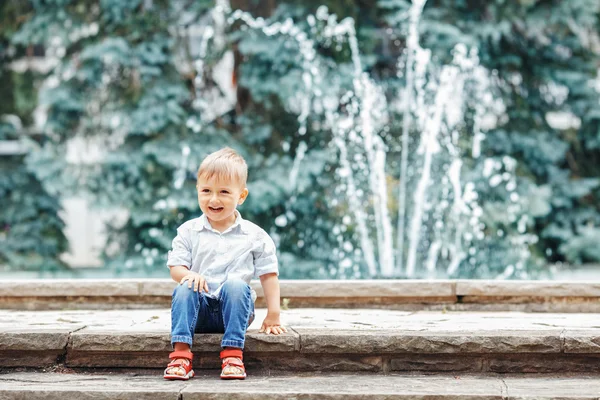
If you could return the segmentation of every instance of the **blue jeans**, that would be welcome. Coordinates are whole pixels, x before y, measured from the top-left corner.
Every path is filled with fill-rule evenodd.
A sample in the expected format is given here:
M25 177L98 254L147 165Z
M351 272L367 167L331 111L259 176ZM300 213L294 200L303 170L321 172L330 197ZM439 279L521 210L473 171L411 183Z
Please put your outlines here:
M239 348L244 349L245 333L254 318L254 304L252 300L250 286L241 279L232 279L226 281L221 290L219 299L214 299L199 292L194 292L193 288L189 288L187 283L177 285L173 293L171 312L172 321L171 330L171 343L186 343L192 347L193 333L224 333L221 346Z

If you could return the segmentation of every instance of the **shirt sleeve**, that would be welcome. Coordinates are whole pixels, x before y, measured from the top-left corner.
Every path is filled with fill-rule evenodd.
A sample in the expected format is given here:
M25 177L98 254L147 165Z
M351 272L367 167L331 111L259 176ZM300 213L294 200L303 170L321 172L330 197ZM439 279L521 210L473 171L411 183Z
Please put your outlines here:
M185 266L190 270L192 263L192 247L189 235L189 231L180 227L177 231L177 236L173 239L172 244L172 249L168 253L167 267L176 266Z
M268 234L264 233L258 237L260 244L257 250L253 253L254 263L254 276L258 278L263 275L270 273L275 273L279 275L275 244Z

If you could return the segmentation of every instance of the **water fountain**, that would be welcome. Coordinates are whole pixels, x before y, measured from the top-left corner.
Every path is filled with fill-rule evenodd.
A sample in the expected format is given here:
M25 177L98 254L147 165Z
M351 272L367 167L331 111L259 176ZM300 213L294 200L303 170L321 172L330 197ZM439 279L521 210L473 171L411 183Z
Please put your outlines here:
M268 36L285 35L297 44L302 61L304 90L289 107L298 110L299 136L305 136L310 113L320 113L332 135L331 149L339 155L340 190L344 190L353 219L344 218L341 224L356 226L358 246L369 276L393 277L454 276L463 262L478 263L473 256L485 246L483 239L495 234L495 240L512 240L512 245L520 247L520 266L507 265L504 275L509 276L521 267L528 255L527 246L537 238L525 234L526 219L520 207L512 158L505 157L502 163L481 157L481 144L491 120L497 119L503 112L503 104L493 97L493 75L480 65L476 50L459 44L454 48L452 62L441 67L433 63L430 51L420 46L418 26L426 0L414 0L407 15L408 31L404 56L398 60L399 72L405 79L405 87L396 99L387 99L381 86L365 72L361 63L354 20L347 18L339 22L324 6L306 20L313 31L319 30L321 40L346 43L350 47L353 71L351 87L325 93L321 90L323 66L315 49L317 43L289 19L284 22L269 23L240 10L232 11L226 0L218 2L214 12L220 15L216 20L226 20L229 25L241 21L247 28L259 30ZM480 218L484 212L474 183L460 178L465 175L464 141L470 142L469 160L483 160L492 187L498 175L491 175L489 164L497 170L504 169L501 178L512 202L507 211L518 225L519 237L503 238L505 232L488 232ZM393 163L387 158L393 144L385 142L383 134L389 124L390 110L399 101L403 117L401 135L399 139L400 157L398 170L389 170ZM294 186L307 149L306 142L301 140L291 169L289 182ZM390 206L389 178L398 179L397 195ZM464 117L468 108L473 122L467 128ZM341 256L341 263L347 267L355 261ZM195 65L203 66L202 53ZM353 246L348 246L346 253L355 253ZM391 210L396 208L397 216L393 218ZM395 218L396 232L391 228ZM433 180L439 183L432 188Z

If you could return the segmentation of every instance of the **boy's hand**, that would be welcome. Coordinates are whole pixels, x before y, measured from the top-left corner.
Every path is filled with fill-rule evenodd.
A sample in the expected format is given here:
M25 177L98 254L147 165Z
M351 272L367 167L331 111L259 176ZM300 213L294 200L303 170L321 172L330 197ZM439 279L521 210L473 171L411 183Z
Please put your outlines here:
M199 274L194 272L190 272L180 280L179 284L184 284L185 281L188 281L188 287L193 289L195 292L205 290L203 291L208 292L208 285L204 277Z
M278 316L272 316L268 315L263 322L261 327L258 333L262 333L278 335L287 331L286 327L281 326L280 320Z

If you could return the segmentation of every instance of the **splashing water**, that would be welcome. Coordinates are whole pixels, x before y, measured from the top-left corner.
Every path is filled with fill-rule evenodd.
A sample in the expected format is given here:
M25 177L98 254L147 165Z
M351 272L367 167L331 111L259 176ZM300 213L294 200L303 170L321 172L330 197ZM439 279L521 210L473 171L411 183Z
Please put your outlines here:
M489 71L479 65L477 52L459 44L453 49L453 62L440 68L433 65L431 52L420 47L418 27L426 0L414 0L408 13L408 35L404 58L398 60L399 74L405 77L405 87L401 92L403 121L399 145L401 150L398 171L389 171L388 155L392 144L385 141L382 134L388 127L390 106L382 88L363 71L354 21L348 17L338 23L323 5L306 21L313 32L319 24L321 40L346 42L350 48L352 65L352 89L339 86L339 91L321 89L326 69L315 51L317 43L289 19L283 22L269 23L240 10L233 11L226 1L220 0L215 10L230 25L238 21L269 36L284 35L296 41L301 58L303 91L290 100L289 109L297 111L299 126L297 134L301 137L307 133L307 125L311 112L324 114L326 128L332 132L332 147L340 157L337 172L358 232L358 241L369 276L423 276L436 277L442 266L444 275L453 276L466 261L473 264L478 242L486 238L485 225L479 220L483 213L474 183L461 178L465 168L459 141L464 143L465 111L471 109L472 117L470 154L472 159L479 159L487 125L484 120L503 114L503 104L491 95L492 87ZM537 239L525 234L528 221L519 207L514 172L514 161L506 156L501 165L490 159L484 160L484 174L492 187L504 181L512 203L507 212L518 223L520 236L512 237L511 244L520 248L520 259L513 265L508 265L500 277L507 277L522 266L529 254L526 247ZM306 141L300 140L289 178L292 189L296 186L302 163L308 149ZM394 240L388 183L389 178L398 177L398 189L395 201L397 227ZM196 68L201 71L204 63L197 59ZM424 269L418 270L419 260L423 263ZM213 34L208 29L207 38Z

